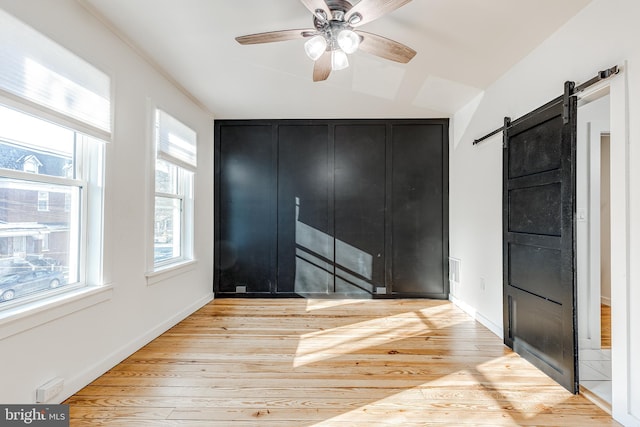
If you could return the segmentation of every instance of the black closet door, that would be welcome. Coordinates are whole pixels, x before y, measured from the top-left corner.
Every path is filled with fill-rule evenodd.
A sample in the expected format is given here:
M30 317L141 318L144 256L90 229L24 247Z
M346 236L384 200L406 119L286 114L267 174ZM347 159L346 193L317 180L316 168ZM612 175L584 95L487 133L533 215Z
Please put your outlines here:
M573 393L578 392L577 363L576 298L574 241L576 124L576 98L570 97L567 106L568 117L564 118L562 101L531 113L526 120L514 125L506 131L506 146L503 152L503 220L504 340L506 344Z
M348 294L373 294L378 287L385 287L385 154L386 126L382 124L346 124L335 126L334 136L335 146L335 193L335 238L336 292Z
M304 294L333 292L334 282L334 248L331 198L332 190L330 169L334 166L330 164L329 147L329 126L308 124L293 125L281 124L279 128L278 144L278 273L277 292Z
M440 298L448 298L448 285L445 275L445 270L448 248L445 244L448 240L446 210L447 202L445 198L448 193L447 142L446 126L438 124L396 124L392 126L391 167L390 213L392 222L390 230L391 260L389 271L392 293L398 294Z
M219 281L216 291L224 293L269 293L275 283L276 247L276 217L275 142L271 125L223 125L216 128L219 147L220 173L218 179L217 216L219 220L216 247L216 265Z

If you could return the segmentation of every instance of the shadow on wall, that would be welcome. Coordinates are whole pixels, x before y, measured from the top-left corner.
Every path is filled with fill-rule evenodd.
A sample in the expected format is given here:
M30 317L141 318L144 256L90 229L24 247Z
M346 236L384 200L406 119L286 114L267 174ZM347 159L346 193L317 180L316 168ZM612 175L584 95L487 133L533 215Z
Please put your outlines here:
M301 294L329 294L336 293L341 294L372 295L378 286L384 286L384 284L375 284L372 280L373 256L357 248L318 230L304 223L299 220L300 198L296 196L296 225L295 230L296 252L296 266L294 292Z

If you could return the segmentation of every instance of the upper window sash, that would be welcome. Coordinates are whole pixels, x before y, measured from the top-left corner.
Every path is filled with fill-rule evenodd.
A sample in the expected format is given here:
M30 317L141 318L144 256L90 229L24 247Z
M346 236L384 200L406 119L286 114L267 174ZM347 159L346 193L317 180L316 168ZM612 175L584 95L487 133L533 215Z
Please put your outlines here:
M90 135L106 141L110 141L112 130L111 79L107 75L76 55L4 11L0 9L0 93L17 108L33 113L37 111L39 115L61 125L74 128Z

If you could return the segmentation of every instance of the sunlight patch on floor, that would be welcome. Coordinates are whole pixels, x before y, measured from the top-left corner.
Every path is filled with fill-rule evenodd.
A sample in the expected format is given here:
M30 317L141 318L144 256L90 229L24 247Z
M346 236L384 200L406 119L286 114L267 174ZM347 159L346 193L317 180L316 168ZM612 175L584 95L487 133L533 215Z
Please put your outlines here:
M357 299L307 299L307 312L310 312L323 309L332 308L351 305L356 304L362 304L363 300Z
M326 330L313 332L301 335L298 344L293 364L296 367L318 362L339 356L353 353L395 341L405 339L409 336L419 335L430 331L414 313L397 316L386 317L383 325L379 320L368 320Z
M444 306L435 306L417 311L409 311L369 320L351 323L333 328L302 334L299 339L293 363L294 368L349 354L391 343L433 333L440 328L454 326L462 321L450 319L445 325L434 325L429 318L435 314L440 314L448 307ZM336 307L330 303L339 301L325 301L329 304L324 307Z

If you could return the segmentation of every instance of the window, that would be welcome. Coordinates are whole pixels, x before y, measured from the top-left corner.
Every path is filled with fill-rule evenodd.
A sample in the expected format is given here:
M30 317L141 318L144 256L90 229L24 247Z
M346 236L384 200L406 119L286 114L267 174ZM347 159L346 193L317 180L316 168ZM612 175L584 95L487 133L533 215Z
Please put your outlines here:
M87 285L98 284L101 269L102 191L104 155L104 142L111 138L110 78L75 55L0 9L0 312L7 308L67 292Z
M61 290L66 287L70 289L84 282L82 277L81 260L83 256L83 247L78 240L85 237L81 225L83 221L84 193L87 186L80 167L90 138L66 128L0 105L0 199L0 283L0 310L10 301L31 300L40 295L47 295L54 290L51 283ZM24 171L18 159L25 155L37 157L42 165L39 173ZM66 178L63 166L69 162L74 162L75 179ZM42 270L49 274L49 283L42 275L36 278L34 274ZM49 269L45 263L59 266L56 270Z
M40 212L45 212L49 211L49 192L47 191L38 191L37 196L37 210Z
M193 186L197 155L196 150L197 135L194 131L162 110L156 109L155 120L155 193L153 257L154 269L161 269L167 266L189 260L193 258Z

